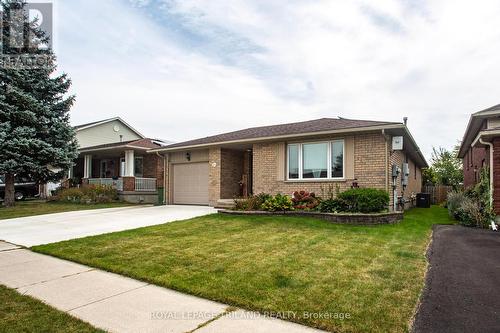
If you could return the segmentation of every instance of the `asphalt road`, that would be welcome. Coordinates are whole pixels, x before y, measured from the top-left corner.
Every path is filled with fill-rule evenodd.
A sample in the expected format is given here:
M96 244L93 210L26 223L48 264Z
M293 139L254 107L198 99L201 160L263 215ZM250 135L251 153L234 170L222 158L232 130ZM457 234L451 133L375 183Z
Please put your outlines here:
M421 305L417 314L413 329L417 333L438 332L442 333L449 332L482 332L500 332L500 233L457 226L434 226L433 241L428 254L430 262L430 266Z

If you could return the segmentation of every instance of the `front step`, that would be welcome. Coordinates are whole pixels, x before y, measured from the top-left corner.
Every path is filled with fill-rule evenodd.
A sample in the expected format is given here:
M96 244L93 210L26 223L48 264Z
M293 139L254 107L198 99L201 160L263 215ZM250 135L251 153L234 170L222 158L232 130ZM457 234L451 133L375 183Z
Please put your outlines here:
M216 205L215 208L224 209L230 209L234 208L235 204L234 199L221 199L219 200L218 200Z

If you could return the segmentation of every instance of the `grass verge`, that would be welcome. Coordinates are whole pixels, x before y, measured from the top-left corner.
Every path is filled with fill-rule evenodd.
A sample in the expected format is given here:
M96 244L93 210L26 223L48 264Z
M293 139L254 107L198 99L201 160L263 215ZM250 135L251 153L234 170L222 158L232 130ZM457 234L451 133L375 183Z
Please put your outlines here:
M0 331L7 333L30 332L36 333L41 332L65 333L70 332L90 332L95 333L104 331L96 329L89 324L51 307L31 297L19 294L14 290L0 285Z

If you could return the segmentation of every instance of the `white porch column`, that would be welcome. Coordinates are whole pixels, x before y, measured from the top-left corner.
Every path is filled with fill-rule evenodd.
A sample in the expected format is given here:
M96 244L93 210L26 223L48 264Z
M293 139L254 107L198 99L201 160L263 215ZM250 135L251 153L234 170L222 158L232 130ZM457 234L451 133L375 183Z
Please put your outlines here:
M124 176L127 177L134 177L135 175L135 162L134 151L132 150L126 150L125 153L125 172Z
M87 179L92 177L92 155L85 155L84 158L84 178L88 178Z

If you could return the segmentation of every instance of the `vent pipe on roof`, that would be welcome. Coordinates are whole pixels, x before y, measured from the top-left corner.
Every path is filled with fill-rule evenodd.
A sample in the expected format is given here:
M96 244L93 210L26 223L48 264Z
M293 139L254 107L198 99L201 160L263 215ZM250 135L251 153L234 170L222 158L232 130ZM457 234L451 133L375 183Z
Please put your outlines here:
M408 122L408 117L405 117L403 118L404 124L406 127Z

